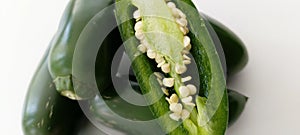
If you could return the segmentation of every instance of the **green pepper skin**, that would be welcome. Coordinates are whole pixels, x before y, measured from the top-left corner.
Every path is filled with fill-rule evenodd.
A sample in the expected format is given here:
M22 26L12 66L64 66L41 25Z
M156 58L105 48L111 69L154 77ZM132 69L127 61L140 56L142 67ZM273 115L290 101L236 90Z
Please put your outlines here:
M76 121L77 123L77 118L82 115L82 113L77 102L71 100L65 97L63 97L56 91L52 81L52 78L49 73L48 68L48 64L47 57L48 53L46 53L39 66L31 81L24 104L23 118L22 121L23 130L25 135L68 135L73 134L75 125Z
M246 103L248 99L249 98L237 92L232 90L228 90L229 107L229 126L230 126L239 118L243 111L245 107Z
M50 51L49 58L49 70L51 75L53 79L57 90L63 95L68 97L72 99L79 99L87 97L91 95L76 95L74 91L72 79L74 79L72 75L72 66L73 56L77 41L82 31L86 25L92 18L103 9L113 3L111 0L71 0L68 5L64 12L64 14L61 20L60 25L51 45L52 47ZM102 74L107 74L103 69ZM106 78L101 81L105 82ZM89 54L88 52L85 54Z
M233 74L237 73L243 69L246 65L248 62L249 57L248 54L245 44L242 41L237 35L224 25L216 20L206 15L205 16L209 22L212 26L222 44L223 50L225 54L227 69L227 74L228 76L232 76Z
M71 135L107 135L107 134L103 132L93 125L86 116L81 117L83 118L79 118L79 120L76 124L76 129L74 133Z

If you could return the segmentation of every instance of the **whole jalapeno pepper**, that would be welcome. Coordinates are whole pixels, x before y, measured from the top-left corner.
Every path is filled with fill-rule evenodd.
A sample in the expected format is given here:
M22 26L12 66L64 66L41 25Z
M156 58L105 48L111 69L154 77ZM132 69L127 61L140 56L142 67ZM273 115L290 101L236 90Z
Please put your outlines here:
M47 51L32 79L29 87L24 105L24 109L22 121L23 130L25 135L69 135L75 133L75 126L78 120L77 118L82 116L83 114L80 109L78 103L60 95L56 90L52 82L52 78L48 70L48 63L47 59L48 51Z
M85 99L94 96L94 93L89 90L85 89L79 90L75 92L74 87L74 79L76 82L76 78L72 74L73 70L72 66L81 66L79 65L74 65L73 61L74 53L76 46L78 40L82 31L90 20L98 13L105 8L114 2L111 0L71 0L68 6L65 10L63 17L61 19L60 25L57 32L54 37L51 45L51 49L49 55L49 70L54 82L56 88L58 92L67 97L71 99ZM102 76L101 81L104 87L108 87L109 83L107 80L109 80L110 74L106 70L110 69L109 65L102 65L102 70L100 70L96 73ZM105 52L107 56L113 51L111 48L107 48ZM108 59L104 59L101 61L108 61ZM84 55L88 55L88 52L84 54Z
M205 16L213 28L217 35L219 39L222 44L222 47L225 54L226 64L227 68L227 72L228 76L230 76L240 71L245 67L248 62L249 56L245 45L239 37L227 27L216 20L206 15Z

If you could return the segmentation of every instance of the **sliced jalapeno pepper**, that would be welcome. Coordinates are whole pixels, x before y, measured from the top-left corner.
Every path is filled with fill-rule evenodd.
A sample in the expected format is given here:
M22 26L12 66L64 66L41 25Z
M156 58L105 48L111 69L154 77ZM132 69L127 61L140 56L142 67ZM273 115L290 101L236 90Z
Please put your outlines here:
M163 131L172 134L224 134L227 125L228 113L227 96L225 87L226 83L220 60L216 51L214 44L202 18L198 13L191 1L186 0L182 1L173 0L176 4L170 2L166 4L164 0L155 0L151 1L139 0L120 0L126 4L116 4L116 17L119 24L119 29L124 42L125 41L125 50L132 62L132 66L140 86L143 94L150 93L146 98L146 101L150 102L154 99L160 96L159 93L163 92L168 99L161 98L156 102L149 106L155 117L160 118L159 123ZM198 89L192 84L186 84L185 82L191 80L190 76L184 77L180 76L188 69L186 65L191 63L188 56L190 49L198 69L200 79L199 94L195 95ZM161 68L161 72L166 75L160 84L161 76L151 77L156 69L156 65L151 64L150 59L154 59L158 63L157 67ZM137 22L130 20L133 15ZM146 52L148 55L138 55ZM170 117L163 117L166 113ZM135 36L137 39L129 39ZM134 8L138 9L133 13ZM172 10L176 11L175 15ZM184 2L189 5L181 3ZM175 42L173 38L177 39Z

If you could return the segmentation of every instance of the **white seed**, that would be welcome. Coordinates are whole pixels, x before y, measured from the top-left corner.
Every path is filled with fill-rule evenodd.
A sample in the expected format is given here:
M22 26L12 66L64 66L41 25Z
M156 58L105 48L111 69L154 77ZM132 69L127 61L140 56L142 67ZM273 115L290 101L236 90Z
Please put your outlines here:
M181 19L176 19L176 21L179 25L183 27L187 26L187 20L183 18L179 18Z
M162 79L162 75L158 72L154 72L154 74L157 78Z
M154 59L156 56L156 52L152 50L148 49L150 50L147 50L147 55L150 59Z
M167 97L165 99L167 100L169 104L170 104L174 103Z
M171 113L169 116L170 118L176 121L180 121L179 120L181 117L181 115L177 113Z
M170 105L172 103L168 97L164 98L167 100Z
M191 60L191 58L184 54L183 56L185 60Z
M185 35L189 32L183 27L180 27L181 32Z
M178 97L176 94L172 94L170 98L170 102L173 103L178 103L179 98Z
M142 22L140 21L138 21L135 25L134 27L135 31L141 31L142 29Z
M164 58L162 56L158 54L155 58L156 63L160 63L164 61Z
M184 49L182 52L183 56L185 54L189 54L190 52L189 51Z
M197 106L195 104L190 102L191 103L185 103L185 105L193 107Z
M165 95L169 96L169 93L167 89L163 87L161 88L163 92ZM170 101L168 101L169 103ZM170 99L169 99L170 100Z
M141 53L145 53L147 51L147 47L142 44L141 44L137 47L138 49Z
M184 103L191 103L193 98L191 97L193 96L190 96L183 98L180 100Z
M184 28L187 32L188 34L189 32L189 31L188 27L184 27Z
M183 43L184 43L184 47L187 47L189 45L191 40L190 39L188 36L184 36Z
M190 51L192 47L190 43L187 47L184 48L188 51Z
M142 31L136 31L135 34L136 38L140 40L143 40L145 37Z
M184 109L183 109L181 113L181 119L184 120L190 117L190 112L188 110Z
M166 61L162 58L158 58L160 59L156 59L154 60L158 63L163 63L161 62Z
M185 65L182 65L176 64L175 68L175 72L178 74L182 74L182 73L186 72L187 68Z
M179 90L181 97L185 98L185 97L189 96L190 92L189 94L189 89L185 86L181 86L180 85Z
M164 73L169 73L170 71L170 64L164 64L164 66L163 64L161 68Z
M167 87L173 87L174 85L174 80L176 79L172 78L164 78L163 81L163 85Z
M162 86L163 84L161 79L157 78L158 83Z
M196 86L192 85L193 84L189 84L186 86L189 90L189 93L192 95L196 94L197 90Z
M191 61L189 60L185 60L182 62L186 65L191 64Z
M162 55L158 54L157 54L155 58L156 63L160 63L161 61L161 59L163 59Z
M181 103L173 103L171 104L170 104L169 108L172 112L177 113L179 113L180 114L182 110L182 108L183 108Z
M144 39L140 40L141 44L145 45L148 49L149 47L149 43L147 42L148 41L143 38ZM145 36L144 35L144 37L145 37Z
M180 9L176 9L179 11L177 11L180 17L185 19L186 17L186 16Z
M176 18L179 18L180 16L178 13L176 8L171 8L172 15Z
M157 67L159 68L165 64L167 62L164 60L160 63L158 63Z
M141 17L140 12L141 11L137 10L133 13L133 17L137 20L139 20Z
M167 5L169 8L176 8L176 7L175 3L171 2L168 2Z
M184 82L190 81L192 78L191 76L187 76L187 77L182 78L181 81Z

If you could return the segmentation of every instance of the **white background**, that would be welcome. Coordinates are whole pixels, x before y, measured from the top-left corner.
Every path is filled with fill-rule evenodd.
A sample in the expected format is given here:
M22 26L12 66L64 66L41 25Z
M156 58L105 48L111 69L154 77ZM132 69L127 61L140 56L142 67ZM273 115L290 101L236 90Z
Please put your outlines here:
M300 59L300 1L296 0L200 0L196 2L201 10L222 22L236 32L243 40L247 46L250 57L249 63L245 69L230 80L235 82L229 86L250 97L249 101L244 112L239 120L228 131L227 135L299 135L300 107ZM56 30L64 8L68 0L1 0L0 15L0 89L1 93L0 98L0 105L1 109L0 116L0 128L1 134L18 135L22 135L21 124L21 117L23 103L28 85L33 74L48 44Z

